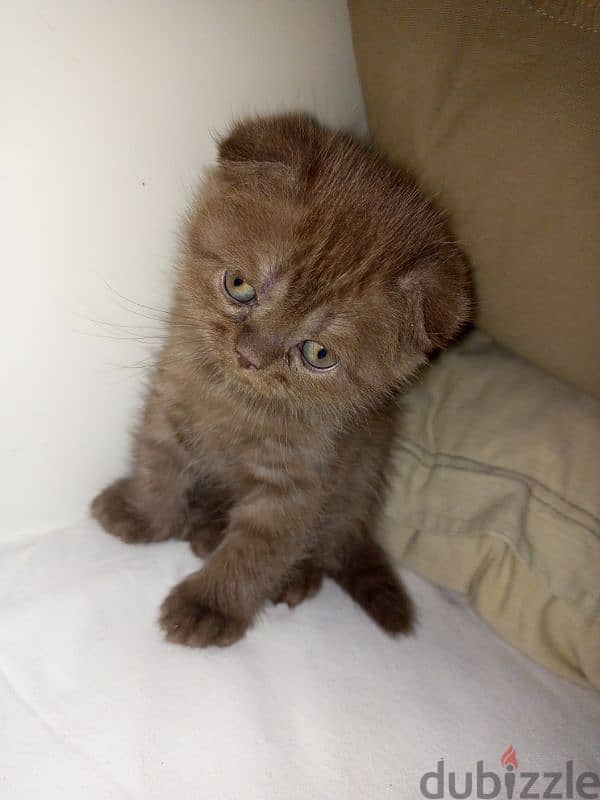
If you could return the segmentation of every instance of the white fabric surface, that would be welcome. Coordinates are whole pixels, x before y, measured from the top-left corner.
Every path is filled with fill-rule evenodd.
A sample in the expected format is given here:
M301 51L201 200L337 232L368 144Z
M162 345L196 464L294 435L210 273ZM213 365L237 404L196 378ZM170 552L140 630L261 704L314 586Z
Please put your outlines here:
M474 770L477 759L501 774L500 755L512 743L523 770L558 770L574 758L576 771L599 768L600 695L563 682L529 661L492 634L461 601L411 575L405 576L421 612L418 635L408 640L389 640L329 581L317 597L291 612L283 605L269 610L244 640L230 649L192 650L165 643L155 622L158 605L170 587L199 564L184 542L129 547L101 532L94 522L86 522L76 527L7 543L0 548L0 796L5 800L119 800L127 798L190 800L339 800L420 797L419 778L443 757L449 770Z

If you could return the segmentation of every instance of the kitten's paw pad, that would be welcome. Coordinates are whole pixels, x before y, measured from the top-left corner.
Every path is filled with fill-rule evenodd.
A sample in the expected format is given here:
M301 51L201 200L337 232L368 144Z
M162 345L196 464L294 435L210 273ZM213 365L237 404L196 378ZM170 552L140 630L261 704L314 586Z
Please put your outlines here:
M155 541L157 537L142 517L132 506L128 498L131 490L131 478L124 478L110 485L97 495L92 502L90 509L92 515L102 526L107 532L128 543L138 543Z
M193 647L205 647L213 645L223 647L228 646L242 638L249 626L248 621L235 618L205 603L184 583L174 588L162 604L159 621L168 641Z
M279 591L275 596L273 601L275 604L282 603L286 603L289 608L293 608L305 600L310 598L317 594L320 589L322 584L323 574L322 570L314 565L310 562L303 562L301 565L297 566Z

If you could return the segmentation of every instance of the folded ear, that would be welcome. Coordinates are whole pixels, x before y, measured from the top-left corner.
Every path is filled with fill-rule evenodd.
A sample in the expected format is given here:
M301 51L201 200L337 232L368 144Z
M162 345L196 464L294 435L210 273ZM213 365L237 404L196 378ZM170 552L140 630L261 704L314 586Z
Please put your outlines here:
M446 347L458 334L465 324L471 319L474 302L474 292L469 265L464 253L451 242L433 248L415 259L400 279L400 288L404 299L402 335L410 346L422 352L429 353L437 349Z
M323 129L316 120L309 115L301 113L288 113L274 116L259 116L236 122L226 136L218 140L219 161L223 163L240 162L281 163L294 167L309 157L318 139L323 133Z

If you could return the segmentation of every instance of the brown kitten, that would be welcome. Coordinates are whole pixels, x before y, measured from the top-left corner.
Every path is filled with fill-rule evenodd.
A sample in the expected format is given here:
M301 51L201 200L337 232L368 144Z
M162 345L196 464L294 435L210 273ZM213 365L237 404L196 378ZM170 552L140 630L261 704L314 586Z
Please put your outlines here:
M449 343L470 315L471 286L467 261L452 239L444 218L406 175L344 133L331 132L306 115L290 114L241 122L220 142L218 164L208 175L190 218L166 343L160 355L135 441L132 475L111 485L92 502L92 513L109 532L128 542L151 542L181 536L208 562L172 590L162 605L160 622L169 640L195 646L228 645L242 637L267 601L285 601L292 607L319 590L323 574L333 577L383 629L393 634L410 632L414 620L412 603L374 536L385 483L396 395L432 351Z

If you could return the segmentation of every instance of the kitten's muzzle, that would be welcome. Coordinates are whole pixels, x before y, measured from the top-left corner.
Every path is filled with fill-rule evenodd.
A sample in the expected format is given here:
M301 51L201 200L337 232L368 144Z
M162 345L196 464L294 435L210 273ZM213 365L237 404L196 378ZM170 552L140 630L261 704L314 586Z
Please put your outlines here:
M236 348L235 352L239 366L245 369L258 369L259 365L255 363L252 359L252 355L246 354L242 352Z

